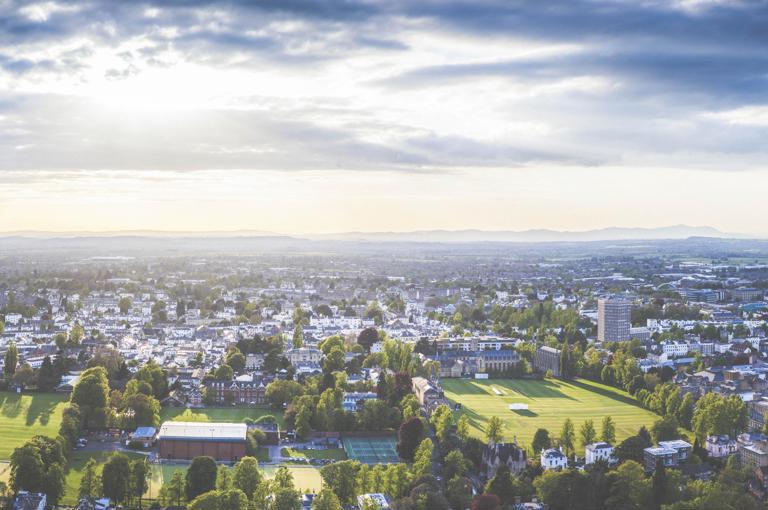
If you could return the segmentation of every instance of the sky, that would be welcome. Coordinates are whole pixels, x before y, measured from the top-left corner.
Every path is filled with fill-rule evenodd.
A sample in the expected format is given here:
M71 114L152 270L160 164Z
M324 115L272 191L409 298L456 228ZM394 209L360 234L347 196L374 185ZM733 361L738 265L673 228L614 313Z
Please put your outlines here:
M681 224L713 226L727 232L766 235L768 169L768 0L386 0L266 0L118 2L101 0L26 2L0 0L0 231L245 230L286 233L444 229L524 230L531 229L585 230L612 226L647 227Z

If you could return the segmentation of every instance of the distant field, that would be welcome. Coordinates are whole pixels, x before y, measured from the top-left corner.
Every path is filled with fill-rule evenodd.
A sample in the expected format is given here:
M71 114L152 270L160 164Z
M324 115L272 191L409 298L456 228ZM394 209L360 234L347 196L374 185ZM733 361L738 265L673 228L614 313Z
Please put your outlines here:
M617 442L635 433L643 425L650 427L659 417L637 405L631 396L615 388L585 380L567 381L553 380L481 380L443 379L442 384L447 398L462 405L461 413L469 417L472 435L483 439L487 419L495 415L501 418L504 425L503 431L505 440L510 441L516 436L519 443L529 447L537 427L547 429L552 437L558 436L564 420L569 417L574 423L578 439L578 430L585 420L592 419L599 435L603 416L611 415L616 426ZM524 403L529 405L529 411L509 411L509 405L513 403ZM497 388L503 395L497 395L491 388Z
M193 409L168 407L161 409L161 421L193 421L242 423L245 418L257 419L262 416L269 415L274 416L281 427L284 425L282 411L263 408L231 407L232 408L209 408Z
M13 450L35 435L45 435L51 437L56 437L60 424L63 410L69 398L69 395L51 394L36 394L30 393L18 394L10 392L0 392L0 460L8 460Z

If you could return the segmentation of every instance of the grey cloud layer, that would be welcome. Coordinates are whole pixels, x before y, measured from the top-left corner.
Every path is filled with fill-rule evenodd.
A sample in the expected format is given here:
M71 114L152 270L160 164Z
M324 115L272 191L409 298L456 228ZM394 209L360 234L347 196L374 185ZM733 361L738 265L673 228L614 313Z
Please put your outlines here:
M476 166L510 166L540 162L580 165L621 164L640 156L657 164L733 168L759 165L765 154L766 127L728 126L705 116L707 112L768 103L768 1L749 1L681 6L669 1L604 0L332 1L289 0L208 2L189 0L136 3L93 0L61 3L70 8L50 13L45 21L33 21L20 10L25 3L7 4L0 16L0 69L12 76L75 73L85 65L92 48L85 46L54 59L17 55L19 46L52 44L82 36L93 46L115 46L129 38L143 36L146 46L125 56L125 66L106 71L110 79L119 80L139 71L132 62L163 66L163 51L171 46L187 59L215 66L318 69L354 55L406 54L413 49L404 36L416 30L448 36L496 39L509 37L545 44L575 44L582 48L573 54L500 60L492 53L475 61L415 68L368 82L361 76L364 86L391 91L393 103L401 91L461 86L489 78L532 87L584 76L599 76L618 85L595 93L572 92L558 98L532 98L507 105L509 118L541 119L559 128L556 140L492 141L390 125L402 134L393 141L371 143L351 125L332 128L314 122L309 111L246 112L222 110L200 112L185 125L147 126L139 132L125 131L99 116L77 115L78 100L57 96L34 97L7 93L0 100L0 170L124 168L128 169L293 168L410 169ZM300 27L281 27L286 22L300 22ZM154 18L145 14L152 7L159 9ZM312 97L312 83L307 83L307 96Z

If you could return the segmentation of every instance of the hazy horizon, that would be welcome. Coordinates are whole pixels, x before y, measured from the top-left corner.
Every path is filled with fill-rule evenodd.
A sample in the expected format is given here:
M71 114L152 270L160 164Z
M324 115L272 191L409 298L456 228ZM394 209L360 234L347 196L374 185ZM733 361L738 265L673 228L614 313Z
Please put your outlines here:
M573 232L613 227L648 228L682 224L710 226L724 232L766 236L762 214L768 186L768 57L768 11L760 3L693 0L634 2L614 0L505 3L483 1L166 2L133 3L77 0L69 2L2 2L0 10L0 231L262 231L303 234L481 229L487 231L545 229Z

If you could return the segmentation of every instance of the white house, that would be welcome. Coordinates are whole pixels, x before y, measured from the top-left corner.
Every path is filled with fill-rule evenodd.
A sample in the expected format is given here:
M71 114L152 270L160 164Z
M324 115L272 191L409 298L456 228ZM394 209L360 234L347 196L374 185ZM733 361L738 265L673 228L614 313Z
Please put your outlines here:
M613 446L605 442L599 442L586 445L585 450L585 460L586 464L592 464L598 461L612 462L613 454L614 450Z
M568 460L564 453L558 449L551 448L541 451L540 460L542 466L545 470L566 468L568 464Z
M717 436L707 436L705 447L710 457L717 458L726 457L737 452L737 444L736 440L730 439L728 435L721 435Z

